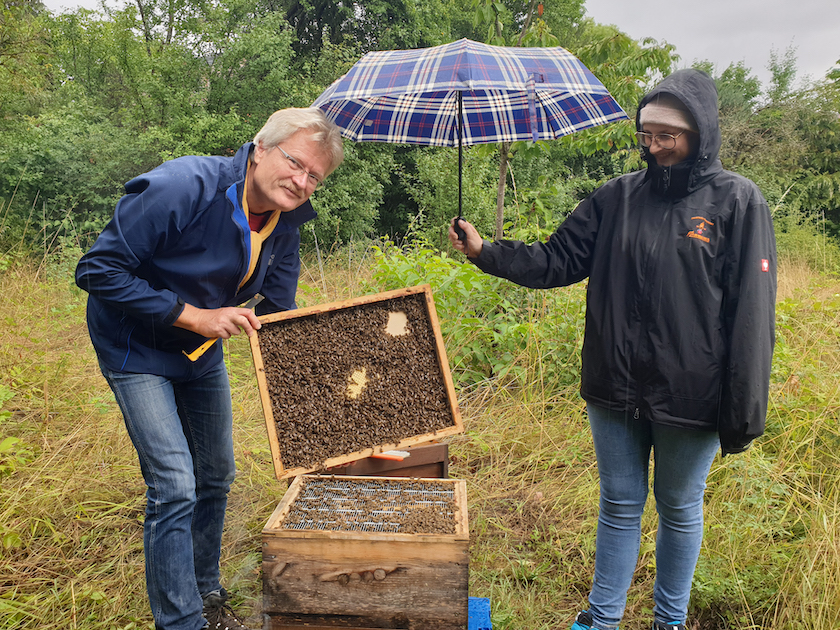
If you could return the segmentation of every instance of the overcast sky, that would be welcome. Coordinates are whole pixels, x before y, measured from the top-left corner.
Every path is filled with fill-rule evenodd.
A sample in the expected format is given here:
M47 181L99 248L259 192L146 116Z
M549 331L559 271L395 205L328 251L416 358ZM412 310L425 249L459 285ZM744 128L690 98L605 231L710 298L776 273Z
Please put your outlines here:
M781 59L790 46L796 49L798 78L822 79L840 57L840 0L585 0L587 14L598 22L615 25L634 39L649 37L671 43L681 57L679 67L688 67L696 60L709 60L715 64L717 73L723 72L730 63L742 61L767 86L770 74L766 69L773 49ZM95 9L99 0L45 0L44 4L53 12L83 6ZM551 0L545 0L546 10L551 10ZM121 1L108 0L108 4L121 5Z
M717 74L723 72L730 64L741 61L767 86L771 74L766 69L773 49L781 60L789 46L796 49L798 80L810 75L813 80L822 79L840 57L840 0L585 0L587 15L599 23L613 24L634 39L649 37L672 44L680 56L679 67L689 67L696 59L714 62ZM546 2L547 11L551 2Z

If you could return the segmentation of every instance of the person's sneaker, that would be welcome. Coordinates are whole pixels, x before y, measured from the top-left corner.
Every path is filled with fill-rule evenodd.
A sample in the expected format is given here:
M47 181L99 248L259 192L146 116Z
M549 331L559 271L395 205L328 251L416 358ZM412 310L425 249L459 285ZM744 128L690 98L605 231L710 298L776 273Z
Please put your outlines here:
M210 630L250 630L226 603L228 596L224 588L220 591L214 591L207 595L203 599L203 615L208 624L204 627Z
M587 611L581 611L577 616L570 630L591 630L591 626L593 622L592 615Z
M589 611L581 611L577 616L570 630L598 630L591 625L594 623L593 617ZM619 630L617 626L615 630Z
M652 630L688 630L685 624L676 621L667 623L658 622L654 621L652 626Z

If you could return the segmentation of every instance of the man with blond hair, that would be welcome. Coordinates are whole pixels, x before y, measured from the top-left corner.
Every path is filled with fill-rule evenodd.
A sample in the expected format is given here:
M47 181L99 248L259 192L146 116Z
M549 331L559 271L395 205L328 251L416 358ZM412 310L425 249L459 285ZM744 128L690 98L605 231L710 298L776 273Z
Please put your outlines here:
M220 582L219 558L227 495L235 474L230 389L220 341L197 353L209 340L224 339L243 332L250 336L260 325L257 314L294 308L299 271L300 226L316 216L308 198L344 159L339 131L319 110L290 108L275 112L251 142L244 144L233 157L189 156L174 159L128 182L111 221L76 267L76 283L89 293L87 323L99 363L120 407L148 489L144 538L147 589L156 630L247 629L226 603L228 595ZM258 293L265 297L255 311L238 307Z

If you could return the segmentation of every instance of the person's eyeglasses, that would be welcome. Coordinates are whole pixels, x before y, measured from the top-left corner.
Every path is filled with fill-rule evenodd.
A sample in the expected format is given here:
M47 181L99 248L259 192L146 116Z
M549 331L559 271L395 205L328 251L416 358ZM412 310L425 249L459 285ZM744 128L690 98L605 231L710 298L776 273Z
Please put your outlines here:
M277 147L289 163L290 168L297 174L305 173L307 176L309 185L315 189L313 190L320 190L323 186L323 181L305 169L301 164L278 145Z
M642 147L650 147L654 141L662 148L668 150L673 149L676 145L677 138L678 138L685 133L684 131L674 135L665 133L655 134L644 132L636 132L636 136Z

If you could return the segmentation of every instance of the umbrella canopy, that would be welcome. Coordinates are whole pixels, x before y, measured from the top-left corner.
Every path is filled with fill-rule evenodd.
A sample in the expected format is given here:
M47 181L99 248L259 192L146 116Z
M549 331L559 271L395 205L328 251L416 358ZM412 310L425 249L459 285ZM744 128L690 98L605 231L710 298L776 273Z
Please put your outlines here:
M342 135L352 140L444 146L554 139L587 128L627 118L625 113L597 78L575 57L563 48L517 48L493 46L463 39L453 43L425 49L372 52L365 55L343 76L326 89L312 105L323 110L342 130ZM462 98L464 112L459 115L459 102ZM458 130L459 122L463 123L462 135Z

